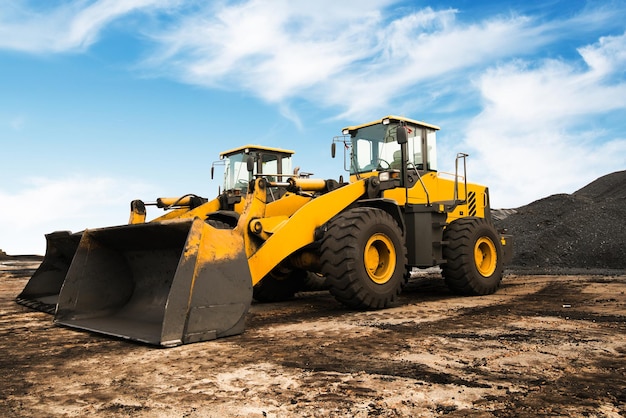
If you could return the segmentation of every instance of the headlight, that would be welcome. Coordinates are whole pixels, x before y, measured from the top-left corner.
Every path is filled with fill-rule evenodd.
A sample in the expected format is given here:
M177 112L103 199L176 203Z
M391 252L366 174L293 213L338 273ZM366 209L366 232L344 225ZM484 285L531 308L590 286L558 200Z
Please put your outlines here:
M398 170L392 170L390 171L380 172L379 175L379 181L383 182L386 181L400 178L400 171Z

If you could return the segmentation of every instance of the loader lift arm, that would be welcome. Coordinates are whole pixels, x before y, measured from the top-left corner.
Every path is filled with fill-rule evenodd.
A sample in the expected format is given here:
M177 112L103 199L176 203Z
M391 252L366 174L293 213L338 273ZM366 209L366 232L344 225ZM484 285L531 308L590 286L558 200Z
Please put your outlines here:
M244 236L253 285L257 283L282 261L299 250L315 241L316 229L320 227L351 204L366 194L368 179L349 184L313 199L294 213L291 217L281 216L277 225L277 219L263 217L266 205L265 201L265 190L269 184L261 177L255 183L254 197L250 203L251 207L247 212L247 218L240 219L241 227L246 229ZM273 225L271 234L268 239L264 240L259 239L267 229L266 225ZM306 181L298 182L296 178L295 186L300 187L307 185Z

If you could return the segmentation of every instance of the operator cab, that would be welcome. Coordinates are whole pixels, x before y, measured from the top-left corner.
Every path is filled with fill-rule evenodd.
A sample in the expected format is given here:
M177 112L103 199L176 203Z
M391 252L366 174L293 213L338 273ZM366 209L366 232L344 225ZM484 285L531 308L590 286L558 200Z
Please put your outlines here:
M440 129L438 126L398 116L388 116L379 120L356 126L344 128L342 134L350 136L349 144L351 148L349 169L350 175L360 177L369 173L379 171L401 171L404 162L408 170L429 171L436 171L437 167L436 148L436 131ZM407 135L407 145L404 158L402 154L402 146L398 141L397 132L399 126L405 126Z
M272 182L283 182L293 175L292 162L292 157L295 152L291 150L255 145L245 145L220 153L220 161L214 162L210 172L213 179L215 165L224 165L224 178L222 198L224 208L232 208L241 201L241 197L247 194L249 183L254 182L255 177L263 176ZM277 188L269 188L268 193L268 199L273 200L279 198L282 191Z

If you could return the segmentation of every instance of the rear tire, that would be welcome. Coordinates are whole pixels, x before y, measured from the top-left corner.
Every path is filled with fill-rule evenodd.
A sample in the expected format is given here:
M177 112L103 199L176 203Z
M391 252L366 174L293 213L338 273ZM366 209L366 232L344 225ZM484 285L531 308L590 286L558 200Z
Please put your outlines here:
M391 215L382 210L373 208L355 208L339 214L328 223L321 245L321 254L322 274L326 277L330 292L341 303L351 308L360 309L375 309L388 307L400 293L407 280L407 254L402 231Z
M481 218L470 217L456 220L450 223L443 232L443 240L448 243L443 247L443 256L447 261L442 267L442 273L449 288L452 292L463 295L486 295L494 293L500 285L503 271L503 253L500 241L494 226L485 219Z
M323 291L329 289L326 279L323 275L317 273L311 272L307 272L304 280L303 287L302 291Z
M292 270L278 266L253 287L253 298L257 301L263 303L280 302L292 299L296 293L304 287L307 276L307 272L299 269ZM233 229L233 227L227 223L219 220L209 219L208 224L217 229Z
M302 289L306 275L306 271L297 269L293 270L283 269L279 266L268 274L259 282L253 288L253 297L256 301L264 303L280 302L292 299L296 293Z

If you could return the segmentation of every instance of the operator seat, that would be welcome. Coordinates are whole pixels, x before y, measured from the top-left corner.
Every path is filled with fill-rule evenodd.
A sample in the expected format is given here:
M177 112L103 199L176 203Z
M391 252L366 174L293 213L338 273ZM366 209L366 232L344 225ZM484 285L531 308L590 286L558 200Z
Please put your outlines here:
M401 154L401 150L398 150L394 152L393 156L393 160L390 164L390 168L400 170L402 166Z

